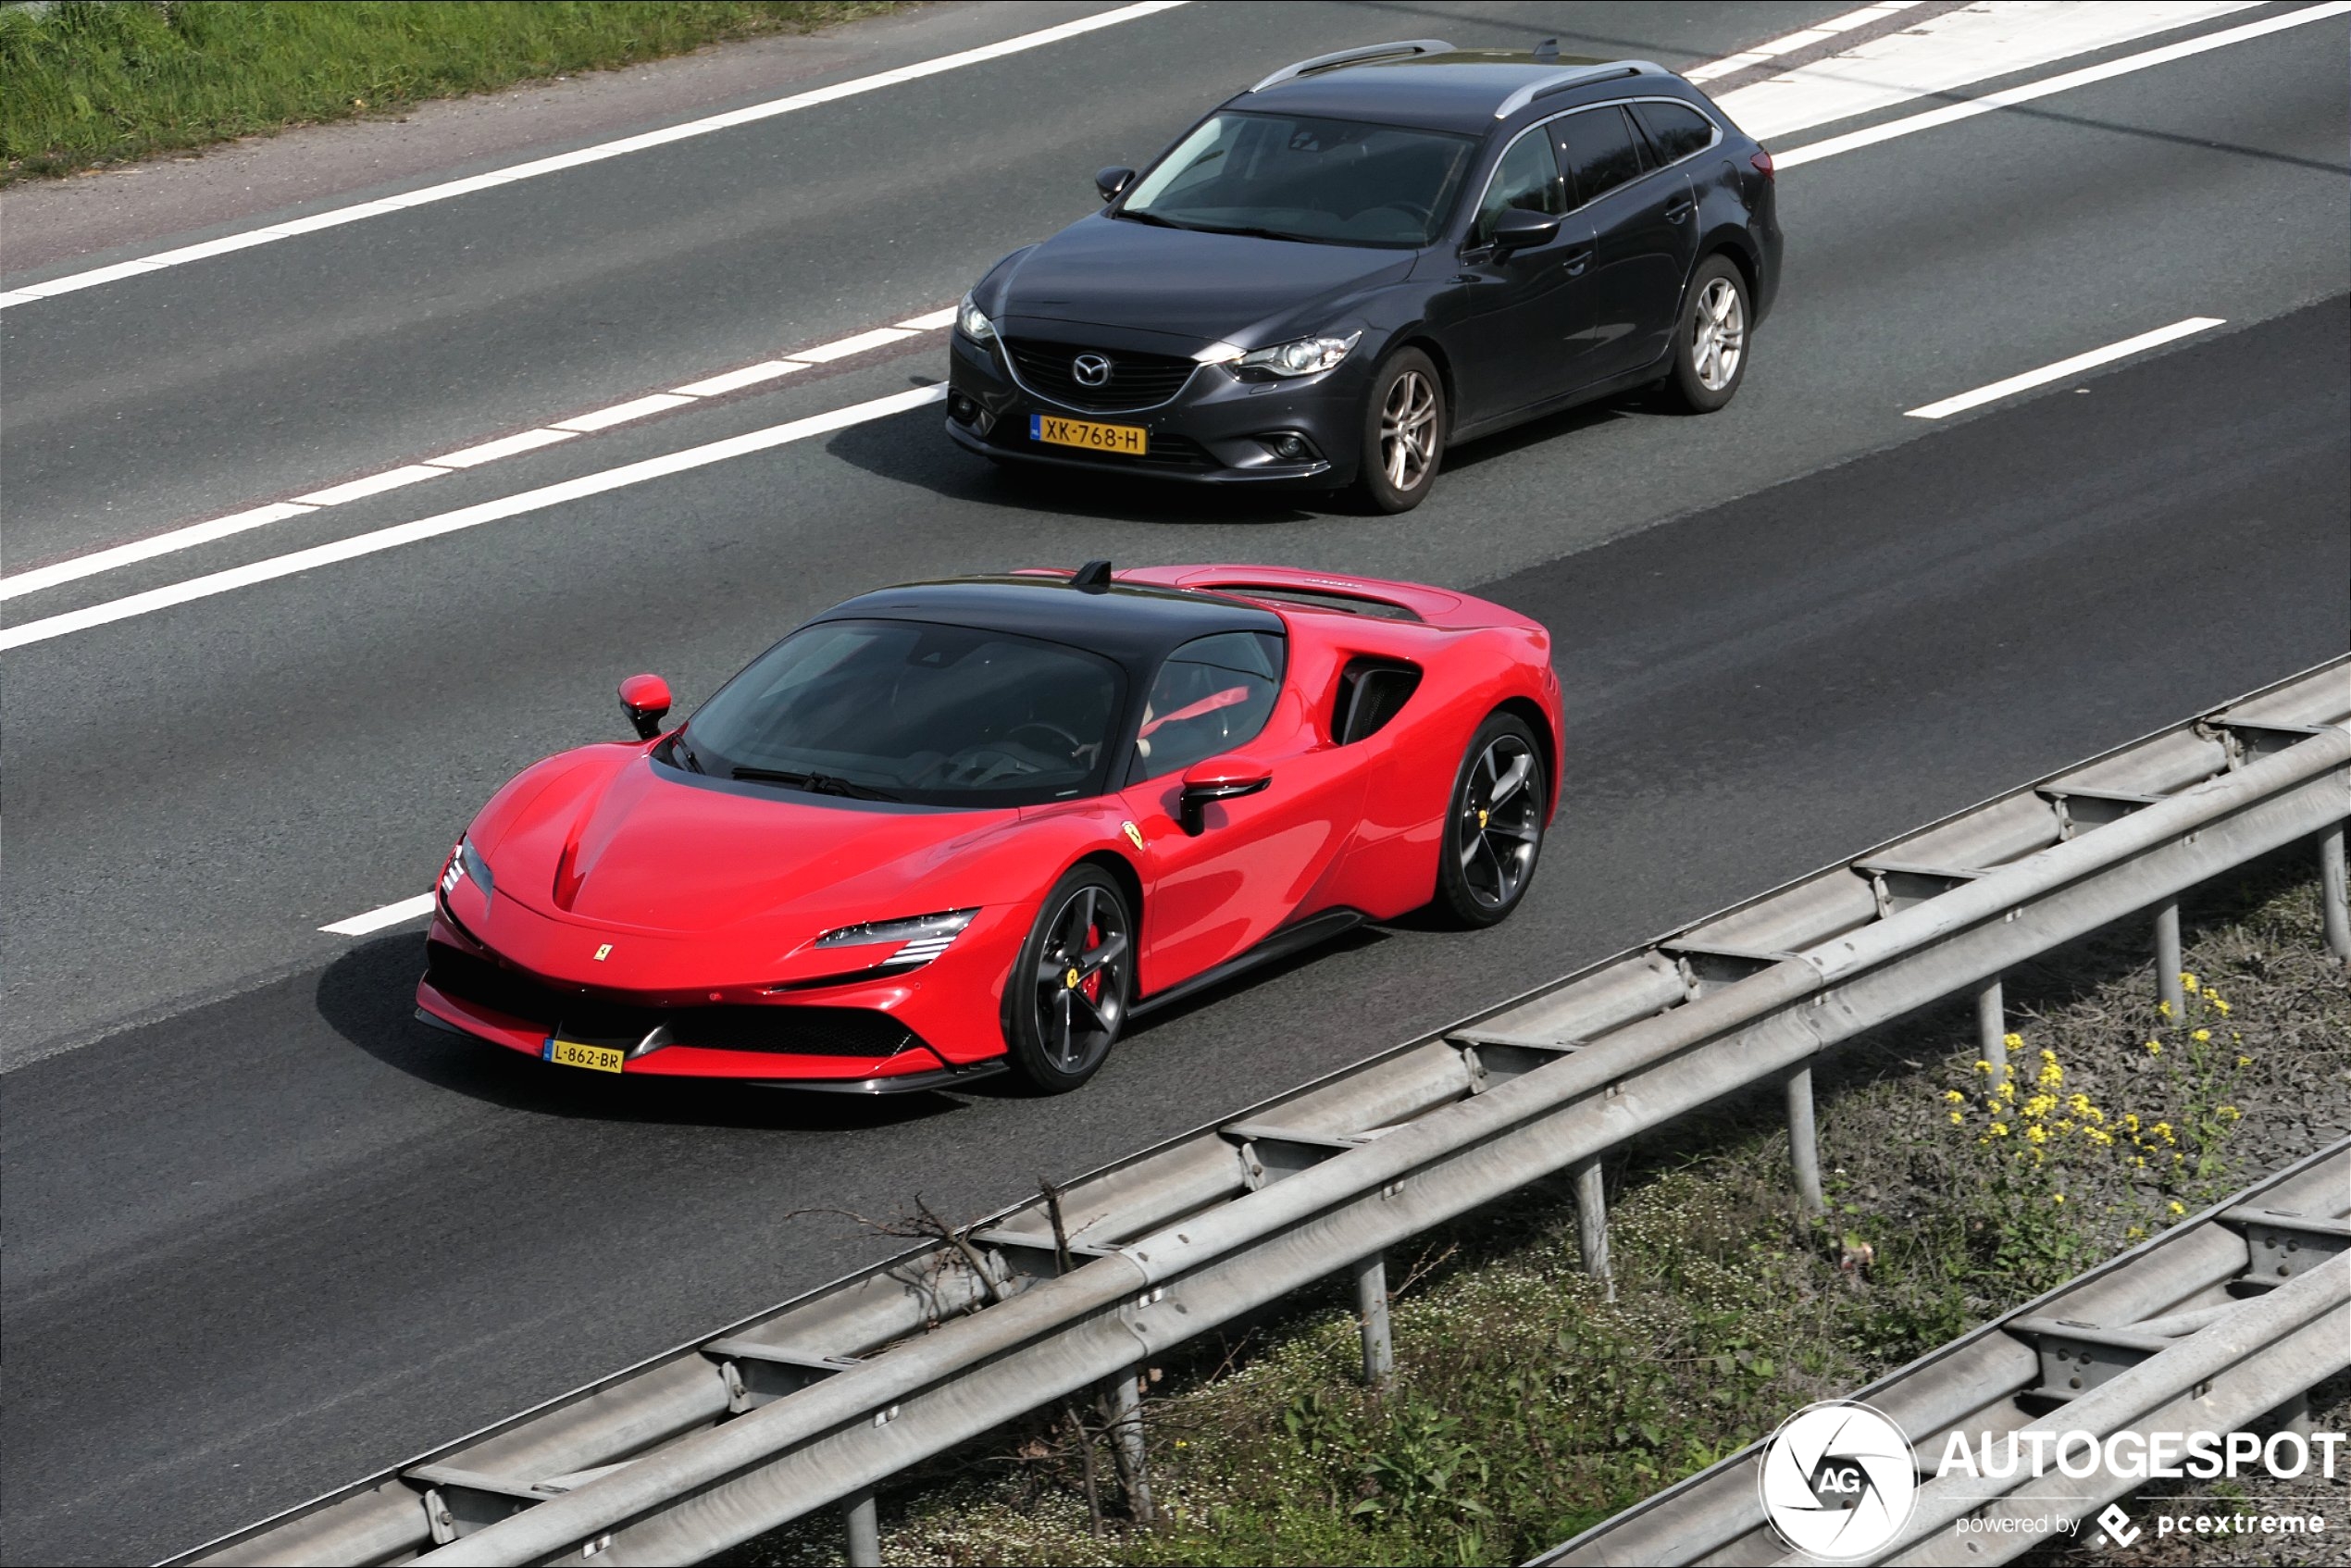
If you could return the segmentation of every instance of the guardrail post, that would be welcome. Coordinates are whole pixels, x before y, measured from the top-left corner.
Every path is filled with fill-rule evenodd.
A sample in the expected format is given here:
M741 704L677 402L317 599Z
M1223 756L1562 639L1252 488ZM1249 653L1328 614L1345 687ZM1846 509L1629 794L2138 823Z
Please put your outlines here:
M1394 1367L1384 1253L1376 1252L1352 1265L1362 1353L1362 1380L1367 1386L1377 1387L1387 1381Z
M877 1510L874 1492L868 1489L852 1495L843 1500L842 1507L846 1537L846 1560L851 1568L879 1568L881 1559L878 1538Z
M1101 1388L1101 1402L1108 1427L1115 1465L1127 1500L1130 1517L1138 1524L1151 1524L1154 1517L1140 1412L1140 1385L1143 1368L1132 1367L1105 1382Z
M1996 1089L2004 1077L2008 1061L2006 1042L2004 989L2002 978L1996 977L1986 982L1977 994L1977 1017L1981 1058L1992 1066L1990 1087Z
M1608 1251L1605 1204L1601 1167L1597 1155L1572 1166L1576 1207L1579 1248L1585 1273L1603 1282L1606 1300L1615 1300L1615 1289Z
M1785 1100L1789 1128L1793 1173L1799 1196L1808 1211L1817 1215L1825 1210L1818 1156L1810 1066L1805 1065L1791 1072L1785 1081Z
M2184 1019L2185 1012L2179 902L2175 897L2158 906L2155 922L2156 953L2159 1000L2169 1007L2169 1019L2176 1025Z
M2345 825L2338 823L2320 835L2320 847L2322 917L2327 947L2338 961L2351 964L2351 894L2346 889Z

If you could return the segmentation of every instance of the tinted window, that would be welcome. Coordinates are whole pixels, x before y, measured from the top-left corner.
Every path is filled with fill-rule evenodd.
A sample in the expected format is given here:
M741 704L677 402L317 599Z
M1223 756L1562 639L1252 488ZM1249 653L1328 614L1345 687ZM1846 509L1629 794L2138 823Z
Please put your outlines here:
M1139 180L1113 215L1195 229L1255 230L1303 241L1412 248L1431 242L1448 215L1476 146L1471 139L1448 133L1339 120L1226 112L1211 117Z
M1044 803L1098 791L1120 703L1122 682L1115 666L1089 653L1006 633L920 622L840 621L805 628L761 656L712 698L689 722L677 762L723 778L749 770L795 776L776 785L839 794L867 794L932 804L998 806Z
M1671 163L1706 149L1712 141L1715 127L1694 108L1680 105L1659 102L1644 102L1634 106L1634 111L1644 126L1662 162Z
M1621 109L1613 106L1570 115L1557 122L1561 162L1571 172L1579 205L1635 179L1641 172L1639 154Z
M1495 223L1505 211L1516 208L1554 215L1563 210L1559 166L1544 136L1539 132L1521 137L1506 154L1488 182L1471 236L1471 244L1482 245L1491 243Z
M1137 778L1150 778L1176 771L1245 743L1259 734L1271 712L1281 674L1284 647L1280 638L1268 633L1237 632L1199 639L1181 646L1169 657L1151 687L1137 744Z

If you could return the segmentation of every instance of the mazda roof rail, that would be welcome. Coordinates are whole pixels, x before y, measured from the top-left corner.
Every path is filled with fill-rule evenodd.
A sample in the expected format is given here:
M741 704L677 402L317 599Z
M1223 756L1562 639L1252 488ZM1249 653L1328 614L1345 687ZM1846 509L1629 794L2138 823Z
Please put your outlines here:
M1424 39L1392 42L1338 51L1298 61L1264 78L1248 90L1251 93L1261 92L1284 81L1324 69L1381 58L1451 53L1454 46L1442 40Z
M1648 74L1664 74L1662 67L1648 61L1623 61L1574 68L1522 86L1504 98L1494 113L1495 119L1505 119L1538 98L1596 81Z

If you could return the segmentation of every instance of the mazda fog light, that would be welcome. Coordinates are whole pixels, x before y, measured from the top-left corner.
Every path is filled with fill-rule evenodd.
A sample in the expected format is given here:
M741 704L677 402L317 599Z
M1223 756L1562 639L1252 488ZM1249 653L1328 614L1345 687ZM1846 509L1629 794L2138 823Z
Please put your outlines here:
M1283 378L1301 377L1327 371L1340 363L1362 337L1361 330L1343 337L1308 337L1242 354L1236 365L1244 371L1258 371Z
M493 890L494 879L486 861L468 838L462 838L454 849L440 880L439 890L444 902L461 882L469 879L478 885L486 901Z
M976 917L978 909L966 909L854 925L825 932L814 944L818 947L842 947L899 943L897 950L877 968L895 972L918 966L938 957Z
M997 336L996 330L988 317L976 306L971 294L967 292L959 305L957 310L957 328L964 335L976 342L984 344L994 342Z

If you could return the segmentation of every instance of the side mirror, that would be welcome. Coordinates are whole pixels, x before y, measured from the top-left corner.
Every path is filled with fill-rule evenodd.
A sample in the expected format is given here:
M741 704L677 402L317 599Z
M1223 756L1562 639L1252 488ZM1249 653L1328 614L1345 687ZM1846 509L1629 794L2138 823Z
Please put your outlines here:
M1511 208L1503 212L1495 222L1492 243L1497 257L1516 250L1534 248L1547 244L1556 238L1561 225L1561 217L1521 208Z
M1101 200L1107 203L1116 198L1134 179L1136 170L1123 166L1113 166L1099 170L1093 179Z
M1179 825L1188 836L1198 836L1205 829L1204 810L1208 803L1247 796L1267 790L1271 783L1270 765L1237 753L1204 760L1192 765L1183 775L1177 815Z
M618 693L621 707L640 739L651 740L661 732L661 721L672 706L672 695L665 678L646 672L630 677L619 683Z

